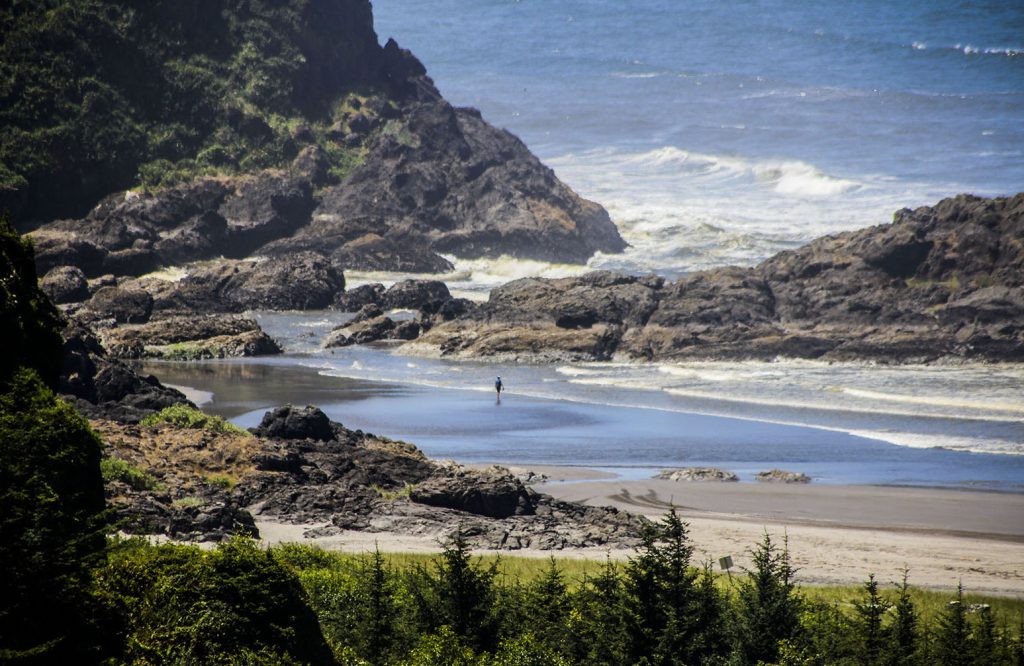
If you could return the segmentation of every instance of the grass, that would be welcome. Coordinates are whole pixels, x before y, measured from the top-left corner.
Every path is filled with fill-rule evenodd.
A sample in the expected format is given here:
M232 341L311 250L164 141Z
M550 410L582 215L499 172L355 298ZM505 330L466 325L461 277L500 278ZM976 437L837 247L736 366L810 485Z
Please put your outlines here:
M375 491L380 497L386 500L391 501L401 498L407 498L411 496L411 493L415 486L415 484L406 483L403 487L397 490L388 490L381 486L376 484L371 484L371 489Z
M238 480L230 476L223 474L210 474L205 479L206 483L212 486L226 490L231 490L238 482Z
M160 490L162 486L155 477L140 468L120 459L107 457L102 459L100 463L101 475L105 482L116 481L121 481L136 490Z
M206 502L202 498L193 496L181 498L172 501L172 506L178 508L195 508L203 506Z
M234 434L251 436L246 430L227 421L221 417L206 414L199 410L183 404L177 404L164 409L143 419L140 423L145 426L152 426L165 423L184 428L199 429L222 434Z

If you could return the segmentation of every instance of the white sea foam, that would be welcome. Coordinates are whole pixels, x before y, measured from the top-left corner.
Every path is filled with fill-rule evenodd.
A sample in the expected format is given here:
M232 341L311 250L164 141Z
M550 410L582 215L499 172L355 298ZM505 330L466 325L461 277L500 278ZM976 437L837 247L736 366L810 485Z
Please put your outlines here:
M840 388L844 394L873 400L901 403L983 411L993 411L1017 413L1024 417L1024 402L1011 403L987 401L972 401L957 397L908 395L850 388Z

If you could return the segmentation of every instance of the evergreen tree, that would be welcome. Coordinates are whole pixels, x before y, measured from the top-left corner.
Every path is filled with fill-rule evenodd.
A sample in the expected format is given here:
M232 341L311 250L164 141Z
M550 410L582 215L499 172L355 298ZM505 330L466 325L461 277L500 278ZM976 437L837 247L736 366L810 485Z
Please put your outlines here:
M687 663L699 664L709 662L713 657L728 655L728 642L725 627L726 623L725 613L726 609L725 601L715 585L715 579L710 560L704 564L697 582L695 593L695 611L692 632L693 637L687 650L688 658Z
M565 584L554 557L551 556L547 570L528 589L528 607L527 624L533 629L533 633L537 641L559 652L564 652L567 648L568 634L566 624L569 613L569 601Z
M799 617L802 601L796 591L793 579L795 572L790 563L788 548L788 541L784 541L783 548L779 550L766 531L763 541L752 551L753 568L746 570L747 577L739 583L738 597L737 640L738 655L742 663L755 664L761 661L771 663L777 660L779 640L795 638L799 629Z
M655 648L664 625L664 610L661 605L659 590L661 559L658 553L659 528L651 523L643 527L640 544L635 557L630 558L625 570L625 583L627 618L627 628L629 636L628 655L631 663L637 663L643 660L650 662L653 658Z
M495 648L497 637L497 624L494 611L496 592L494 582L498 565L496 560L489 568L473 562L469 546L462 531L458 528L444 546L443 552L431 571L421 567L417 568L409 580L418 608L420 627L431 633L439 631L442 626L448 626L462 644L474 650L487 650Z
M971 662L970 629L967 617L967 612L963 599L962 584L958 584L956 599L949 602L945 610L938 620L935 638L935 661L942 666L968 666Z
M979 608L977 620L973 623L971 644L972 662L977 666L985 666L999 663L997 640L995 619L988 604Z
M908 571L904 570L902 580L898 590L898 595L894 605L894 618L889 633L889 647L886 653L886 663L891 666L897 666L914 663L919 650L918 625L919 617L914 604L910 596L907 579Z
M688 663L692 648L693 630L698 609L696 604L695 585L696 576L690 566L693 548L689 541L687 525L680 519L673 506L664 518L661 530L661 540L663 544L658 550L659 566L658 594L664 613L664 627L659 638L658 655L662 663L677 664Z
M386 563L378 548L362 567L359 573L356 599L359 603L356 633L360 653L373 663L386 663L386 658L391 652L396 639L398 612L395 596L396 592L393 572Z
M626 612L622 578L617 567L609 557L599 575L585 580L580 591L576 596L576 606L571 612L570 623L573 635L573 646L572 655L577 663L598 664L627 664L629 637L626 622Z
M880 663L886 641L886 636L883 627L884 616L891 605L882 599L874 575L870 574L863 587L863 597L853 603L858 618L857 627L860 646L859 655L859 661L866 666L874 666Z

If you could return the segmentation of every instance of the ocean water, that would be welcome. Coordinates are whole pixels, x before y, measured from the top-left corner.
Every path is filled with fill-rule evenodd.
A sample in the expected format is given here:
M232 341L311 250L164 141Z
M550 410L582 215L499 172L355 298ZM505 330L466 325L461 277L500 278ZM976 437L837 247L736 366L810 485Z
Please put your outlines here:
M254 313L264 330L282 345L286 353L277 357L180 364L152 363L144 369L169 383L198 389L204 408L248 427L256 425L267 409L286 403L319 405L332 418L354 428L413 442L431 456L467 462L501 462L513 464L566 464L609 469L629 478L645 478L666 467L711 465L727 468L749 481L756 472L775 467L808 473L819 483L923 485L1024 492L1024 365L907 366L891 367L852 363L832 364L805 361L650 363L500 364L402 355L394 346L363 346L323 350L325 335L352 315L329 311ZM493 376L501 375L506 387L500 405L495 402Z
M437 0L430 3L374 0L375 24L382 41L391 36L418 56L450 102L481 108L486 119L519 135L569 186L606 206L632 248L623 255L595 257L590 266L673 276L724 264L750 265L820 235L887 222L896 209L929 204L962 191L991 196L1024 190L1024 3L929 0L795 3L778 1L572 0ZM479 291L509 275L572 274L576 267L532 266L510 261L456 262L465 288Z

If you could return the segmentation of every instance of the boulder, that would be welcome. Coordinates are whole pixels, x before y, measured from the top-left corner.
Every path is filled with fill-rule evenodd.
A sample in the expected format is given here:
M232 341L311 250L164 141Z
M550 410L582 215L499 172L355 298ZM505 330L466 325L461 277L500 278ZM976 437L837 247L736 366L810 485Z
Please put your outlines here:
M87 281L83 272L75 266L60 266L49 271L40 281L40 287L54 303L60 304L81 302L89 298L90 294Z
M111 318L120 323L142 323L147 321L152 313L154 301L150 294L141 289L114 287L104 287L97 291L86 304L86 309L96 319Z
M415 502L432 506L454 509L493 518L505 518L516 515L530 515L536 510L536 495L506 469L495 466L482 471L471 470L456 466L443 469L443 473L418 484L410 492L410 499Z
M225 298L246 309L295 310L322 309L329 307L344 288L344 276L333 265L320 255L313 253L301 253L292 256L275 258L249 264L226 280L218 292Z
M409 309L422 310L429 313L437 311L443 303L451 299L451 295L447 287L443 282L435 280L407 279L396 283L386 291L383 297L383 307L391 309Z
M334 423L318 408L311 406L300 408L289 405L277 408L265 414L259 426L251 430L256 436L272 439L294 440L299 439L308 439L324 441L336 439L340 425Z
M344 312L356 312L368 305L375 305L380 306L383 302L383 298L385 291L384 285L378 283L374 283L359 286L340 293L336 297L334 305L338 309Z

